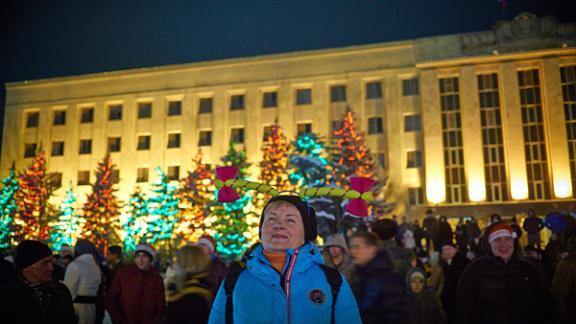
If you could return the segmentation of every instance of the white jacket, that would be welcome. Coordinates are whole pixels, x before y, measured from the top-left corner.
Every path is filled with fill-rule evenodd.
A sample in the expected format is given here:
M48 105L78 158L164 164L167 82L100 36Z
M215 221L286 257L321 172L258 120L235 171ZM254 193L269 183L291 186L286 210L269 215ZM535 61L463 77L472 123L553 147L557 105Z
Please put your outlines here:
M96 296L101 282L101 272L92 254L84 254L79 256L72 262L68 266L65 273L64 281L63 283L69 288L73 300L78 296Z

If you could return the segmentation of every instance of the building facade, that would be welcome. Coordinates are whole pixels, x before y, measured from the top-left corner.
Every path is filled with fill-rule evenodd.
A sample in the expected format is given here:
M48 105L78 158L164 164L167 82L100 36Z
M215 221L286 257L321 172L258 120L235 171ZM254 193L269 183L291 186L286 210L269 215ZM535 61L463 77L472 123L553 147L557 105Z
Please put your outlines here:
M576 25L556 23L554 19L524 14L511 21L497 23L492 31L436 37L371 45L130 70L60 78L8 83L0 175L5 176L13 161L18 169L26 167L40 146L46 150L49 170L60 174L64 187L70 182L80 194L89 191L97 163L108 151L119 170L119 196L125 200L136 185L147 187L155 176L153 169L158 165L173 178L182 177L191 167L191 159L201 150L206 162L216 166L227 150L231 137L245 149L250 162L258 162L267 129L277 120L289 138L312 131L329 137L348 106L356 113L357 121L380 168L381 176L388 176L391 200L396 201L398 214L420 215L431 206L448 215L484 215L494 212L513 214L531 207L544 212L554 208L573 208L576 191ZM60 189L55 199L64 194Z

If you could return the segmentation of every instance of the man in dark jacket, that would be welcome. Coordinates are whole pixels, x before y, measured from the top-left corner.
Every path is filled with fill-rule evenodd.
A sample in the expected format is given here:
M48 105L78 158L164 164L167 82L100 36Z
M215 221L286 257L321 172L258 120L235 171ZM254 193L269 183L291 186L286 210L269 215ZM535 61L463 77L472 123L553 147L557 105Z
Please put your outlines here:
M426 210L426 217L423 221L422 226L422 228L425 234L426 248L429 253L431 251L430 246L432 241L436 240L438 220L435 218L432 210L428 210L427 212ZM434 248L436 251L440 249L436 245Z
M165 294L163 280L161 276L156 272L152 266L152 261L155 257L155 253L152 247L144 244L139 244L135 250L135 263L130 264L119 270L114 279L106 299L106 308L113 319L114 323L137 324L155 323L162 320L165 310Z
M554 323L551 298L545 279L541 275L535 268L517 256L517 251L514 239L516 235L508 224L502 223L497 223L490 226L486 231L486 235L482 239L482 244L486 246L486 256L475 259L466 267L460 279L457 292L456 307L456 323L462 324L477 323L511 324L530 323Z
M74 312L71 295L66 286L61 283L52 281L53 261L52 252L48 246L38 241L26 240L18 245L15 256L17 275L13 280L0 289L1 323L76 323L78 319Z
M403 278L394 272L392 264L386 252L378 250L378 238L374 233L358 232L352 236L350 243L350 252L356 267L352 282L352 287L361 315L363 323L367 324L374 323L384 324L391 323L408 323L410 319L408 311L408 299Z
M533 209L528 210L528 217L524 221L523 225L523 229L527 232L528 245L534 246L538 249L542 248L541 247L540 231L545 227L541 219L538 217Z
M441 299L444 311L447 317L447 323L451 324L454 323L456 298L458 283L462 273L469 262L464 252L457 249L452 240L447 240L441 244L442 248L441 258L442 260L440 263L444 277L444 285L442 290Z
M556 308L556 312L560 324L576 323L576 240L576 236L574 236L567 241L567 247L566 249L569 255L560 261L553 278L551 291Z

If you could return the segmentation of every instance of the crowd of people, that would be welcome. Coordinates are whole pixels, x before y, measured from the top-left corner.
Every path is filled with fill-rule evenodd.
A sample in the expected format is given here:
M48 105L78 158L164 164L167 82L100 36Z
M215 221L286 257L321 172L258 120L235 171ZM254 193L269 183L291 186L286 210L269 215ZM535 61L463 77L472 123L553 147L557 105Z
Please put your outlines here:
M515 217L503 219L497 214L491 216L486 227L482 229L474 218L459 219L454 229L445 216L436 216L431 209L422 221L409 222L405 217L399 224L394 218L377 220L366 229L330 234L319 248L315 210L297 196L281 195L268 200L260 220L260 241L245 252L241 261L224 262L217 253L215 239L207 235L180 248L171 263L163 264L152 246L140 243L131 255L125 257L121 246L110 246L104 258L89 240L79 239L73 247L64 244L57 255L44 243L32 240L20 242L12 255L0 259L0 299L2 323L317 323L405 323L409 324L526 323L576 323L576 218L568 214L552 213L541 219L533 210L519 224ZM550 230L550 238L543 247L542 232Z

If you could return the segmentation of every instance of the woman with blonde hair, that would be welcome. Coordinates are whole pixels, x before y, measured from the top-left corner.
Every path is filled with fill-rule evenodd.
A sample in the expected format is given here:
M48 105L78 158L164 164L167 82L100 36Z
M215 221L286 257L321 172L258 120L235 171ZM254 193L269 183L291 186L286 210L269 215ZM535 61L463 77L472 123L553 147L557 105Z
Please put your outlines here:
M187 245L178 250L174 269L175 273L168 280L167 287L168 291L167 296L167 307L165 323L207 323L210 310L211 295L208 281L211 262L210 257L204 253L201 247L197 246Z

